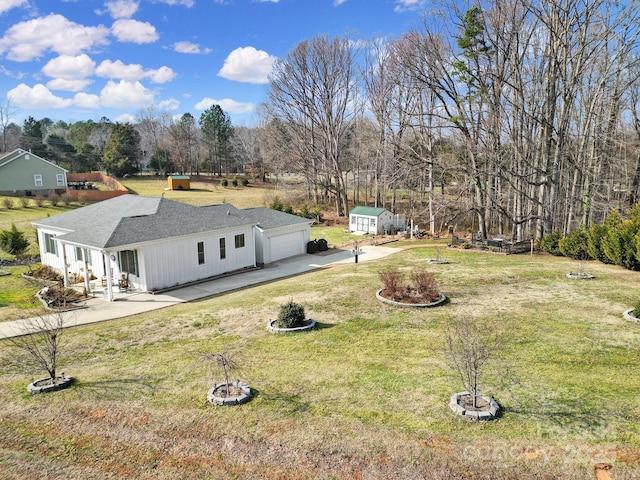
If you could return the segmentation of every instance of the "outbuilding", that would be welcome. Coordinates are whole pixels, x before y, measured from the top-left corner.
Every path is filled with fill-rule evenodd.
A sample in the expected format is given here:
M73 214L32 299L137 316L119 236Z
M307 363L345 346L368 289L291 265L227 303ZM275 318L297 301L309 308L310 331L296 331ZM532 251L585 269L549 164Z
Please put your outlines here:
M385 233L385 229L391 228L394 223L394 215L388 210L384 208L369 207L363 206L356 206L350 211L349 218L349 230L352 232L373 234L373 235Z
M172 190L190 190L190 177L186 175L169 175L168 178L168 187Z

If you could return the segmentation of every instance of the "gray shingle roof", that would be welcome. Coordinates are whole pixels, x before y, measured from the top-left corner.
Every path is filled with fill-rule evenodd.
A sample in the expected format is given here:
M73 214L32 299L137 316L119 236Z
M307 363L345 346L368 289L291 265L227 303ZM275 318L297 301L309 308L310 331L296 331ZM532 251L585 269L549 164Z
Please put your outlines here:
M63 241L90 247L103 249L205 232L231 227L252 226L257 223L243 215L241 211L229 204L214 205L197 207L159 197L146 197L135 195L123 195L112 199L100 202L75 210L41 220L33 223L36 227L51 227L69 232L58 236Z
M312 223L312 221L306 218L275 210L263 207L256 207L241 210L241 213L246 217L254 222L262 229L268 229L281 227L290 225L308 223Z

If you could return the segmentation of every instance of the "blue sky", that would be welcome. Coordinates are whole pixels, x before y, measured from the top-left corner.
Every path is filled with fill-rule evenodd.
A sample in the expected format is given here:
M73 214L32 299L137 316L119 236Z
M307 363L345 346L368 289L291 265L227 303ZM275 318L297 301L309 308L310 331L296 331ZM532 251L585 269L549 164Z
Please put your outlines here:
M301 41L319 35L348 35L353 39L392 38L420 24L420 14L428 5L426 0L49 0L0 0L0 100L4 106L7 99L15 109L13 120L20 124L29 116L69 122L106 117L113 121L133 121L137 112L149 107L179 115L188 112L198 119L203 110L217 102L229 114L233 124L250 126L256 123L255 107L266 99L268 75L275 59L283 57Z

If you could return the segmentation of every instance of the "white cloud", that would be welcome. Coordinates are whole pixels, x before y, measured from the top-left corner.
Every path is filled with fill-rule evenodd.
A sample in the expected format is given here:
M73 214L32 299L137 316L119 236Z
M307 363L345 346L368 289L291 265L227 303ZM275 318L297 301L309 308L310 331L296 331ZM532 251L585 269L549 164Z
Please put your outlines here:
M49 77L56 79L74 80L83 79L93 74L95 70L95 63L87 54L82 54L76 56L62 55L52 59L42 68L42 72Z
M160 83L158 84L166 83L172 80L176 77L176 73L170 68L166 66L163 66L156 70L147 70L145 76L150 79L154 83Z
M112 108L142 108L153 104L154 94L138 82L134 82L122 80L119 82L109 81L100 94L100 104L105 107Z
M195 109L204 111L213 105L217 104L226 112L235 114L248 113L255 110L255 105L251 103L243 103L227 98L218 100L207 97L198 102L194 107Z
M172 111L176 110L180 107L180 103L177 99L171 98L172 99L165 100L158 103L157 106L160 110L167 110Z
M145 74L142 65L138 64L125 64L119 60L113 61L104 59L96 69L96 75L105 78L126 80L131 81L135 81L144 78Z
M74 97L73 104L79 107L91 109L96 109L100 107L100 98L98 95L83 93L85 92L78 92Z
M348 0L334 0L334 6L339 6L347 1Z
M27 4L27 0L0 0L0 14L1 14L12 9L13 8L21 6L25 4Z
M181 41L175 43L173 47L175 51L179 53L194 54L207 54L211 52L210 48L203 49L197 44L187 41Z
M426 5L426 0L396 0L396 6L394 9L395 12L402 12L416 10L421 9Z
M121 42L127 42L139 44L152 43L158 40L159 36L154 26L147 22L142 22L131 19L119 19L112 25L112 34Z
M195 0L158 0L162 3L168 4L168 5L172 6L176 5L183 6L190 8L191 7L195 4Z
M71 100L63 98L53 95L47 87L41 84L37 84L32 88L22 83L15 88L7 92L7 96L10 101L19 108L27 110L32 109L40 110L45 109L67 108L72 104Z
M105 26L87 27L70 21L60 14L50 14L50 15L15 24L7 30L4 36L0 41L0 53L7 52L7 58L19 62L30 61L40 57L46 51L50 50L63 55L75 55L82 52L108 43L107 38L109 31Z
M135 81L147 78L154 83L165 83L171 81L176 77L176 73L169 67L163 66L158 69L151 69L145 70L141 64L125 64L119 60L114 61L108 60L104 60L96 69L96 74L101 77L105 78L131 81Z
M51 90L58 90L74 92L80 92L92 83L94 82L89 79L72 79L56 78L47 82L46 86Z
M119 123L127 123L132 124L136 123L137 120L135 116L131 114L127 113L125 113L115 118L115 121Z
M137 1L131 0L112 0L114 1L106 2L106 6L112 18L116 19L127 18L131 18L136 12L138 10L139 4Z
M258 50L250 46L238 48L232 51L225 60L222 69L218 72L218 76L231 80L242 82L261 84L269 82L268 77L277 58L264 51Z
M255 2L260 3L279 3L279 0L254 0Z

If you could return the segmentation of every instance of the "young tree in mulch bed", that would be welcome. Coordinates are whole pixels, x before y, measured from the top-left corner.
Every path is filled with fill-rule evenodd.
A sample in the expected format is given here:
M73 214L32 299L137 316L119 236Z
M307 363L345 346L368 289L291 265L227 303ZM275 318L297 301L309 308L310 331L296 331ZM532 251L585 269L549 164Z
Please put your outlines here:
M217 405L237 405L245 403L251 399L251 392L249 386L243 382L231 379L231 373L238 370L239 364L234 359L234 353L227 350L219 353L213 353L205 352L201 353L201 358L213 368L214 372L214 378L213 385L210 389L207 395L208 402ZM222 382L217 382L216 378L221 372L224 379Z
M472 408L478 409L478 402L481 397L480 392L480 385L482 376L490 361L498 357L502 344L500 334L491 323L472 318L465 317L452 320L445 332L446 343L445 348L446 355L459 375L462 385L469 393Z
M22 320L14 336L7 339L9 343L13 344L16 348L22 351L25 355L19 359L19 364L22 368L32 371L44 371L49 376L33 382L28 386L30 393L36 393L57 390L67 387L73 379L62 374L58 375L57 371L59 365L64 328L68 322L68 313L63 311L45 312L40 311L29 318Z

